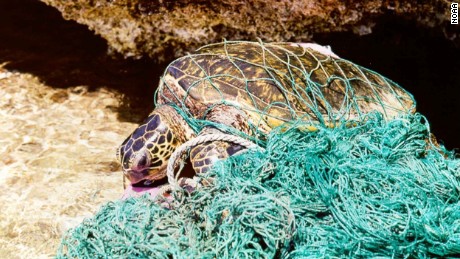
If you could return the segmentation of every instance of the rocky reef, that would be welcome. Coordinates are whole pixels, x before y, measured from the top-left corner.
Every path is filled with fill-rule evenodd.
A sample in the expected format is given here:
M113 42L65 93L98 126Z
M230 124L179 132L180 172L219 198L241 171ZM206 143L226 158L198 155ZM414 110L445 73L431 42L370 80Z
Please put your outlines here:
M392 15L415 21L422 26L440 28L449 39L459 41L459 28L450 25L450 2L443 0L427 0L422 2L402 0L372 0L368 1L352 0L343 1L335 0L302 0L298 1L286 0L252 0L248 1L238 0L80 0L76 1L54 0L40 0L58 9L66 19L74 20L87 26L97 34L106 39L112 50L120 53L127 57L138 57L146 56L162 61L179 56L203 44L221 41L222 39L237 40L252 40L259 38L265 41L310 41L313 34L344 31L352 31L359 35L371 33L379 17L383 15Z

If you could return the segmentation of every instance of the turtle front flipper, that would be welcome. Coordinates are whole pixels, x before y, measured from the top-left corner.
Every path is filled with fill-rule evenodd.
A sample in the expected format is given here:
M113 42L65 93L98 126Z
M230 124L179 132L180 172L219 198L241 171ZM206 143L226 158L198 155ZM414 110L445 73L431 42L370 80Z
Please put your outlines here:
M219 141L210 141L195 146L190 153L190 158L193 168L197 174L201 174L207 172L217 160L222 160L246 148L235 143L217 140ZM249 135L248 117L238 109L232 106L226 105L217 105L206 115L206 120L226 125ZM219 130L210 126L204 128L198 135L202 136L210 134L224 134Z
M225 159L246 148L245 147L230 142L220 141L210 141L198 145L193 148L190 153L190 159L194 170L197 174L201 174L205 173L210 170L210 169L215 162L219 160ZM214 128L206 128L198 135L201 136L211 134L216 134L223 133L218 130Z

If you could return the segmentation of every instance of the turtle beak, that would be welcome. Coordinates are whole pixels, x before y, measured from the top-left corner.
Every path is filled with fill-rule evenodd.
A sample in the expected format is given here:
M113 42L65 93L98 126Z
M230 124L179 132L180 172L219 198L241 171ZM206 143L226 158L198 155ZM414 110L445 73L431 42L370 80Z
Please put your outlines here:
M149 179L149 176L145 177L143 172L139 173L128 174L126 175L131 182L131 183L127 185L123 194L122 199L124 200L133 197L139 197L149 192L151 198L155 198L159 193L162 186L168 183L166 178L163 177L166 175L166 169L161 170L155 175L159 179Z
M127 169L126 175L129 180L134 184L139 182L145 179L149 176L150 154L144 149L135 156L132 163L128 171Z
M131 170L128 172L126 174L127 177L132 184L136 184L146 179L149 175L149 171L148 169L144 169L142 170Z

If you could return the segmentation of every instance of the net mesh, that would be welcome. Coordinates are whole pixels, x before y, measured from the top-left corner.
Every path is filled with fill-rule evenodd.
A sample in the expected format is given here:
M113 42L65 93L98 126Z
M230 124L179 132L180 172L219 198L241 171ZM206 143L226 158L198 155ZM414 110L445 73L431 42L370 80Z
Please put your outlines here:
M170 64L166 70L156 96L156 104L173 106L197 133L209 126L253 140L265 149L252 149L216 163L210 172L197 178L204 183L212 178L211 184L201 184L195 189L186 188L172 191L168 197L158 196L153 200L146 196L111 202L102 207L98 214L65 233L56 258L254 258L383 257L409 258L414 257L454 257L460 255L460 161L441 145L431 142L429 124L422 115L413 112L415 103L411 95L391 81L372 71L327 54L325 49L317 50L293 44L270 44L247 42L225 42L207 46ZM217 121L209 120L209 115L219 104L232 107L244 114L249 130L242 130Z
M104 258L108 257L151 258L269 258L277 257L298 258L339 257L343 256L373 258L380 256L397 258L420 257L459 256L460 250L460 163L453 153L429 142L429 126L420 114L403 116L387 121L378 113L367 115L366 120L350 128L344 124L334 128L320 127L314 132L298 130L299 123L283 131L275 131L269 134L265 151L252 150L217 163L205 179L213 178L213 184L199 187L195 191L179 190L171 193L172 200L161 197L154 201L146 196L108 203L94 216L68 232L64 237L57 258Z
M208 45L199 49L194 53L173 61L166 69L156 95L156 105L172 105L186 119L188 124L198 133L206 126L211 126L227 133L235 134L252 140L263 146L266 135L272 128L298 120L308 122L310 126L321 125L334 126L347 120L362 120L367 113L374 111L381 112L387 120L400 114L415 112L415 102L410 94L393 82L375 72L338 57L326 48L321 46L289 43L274 43L227 41L222 43ZM246 132L208 119L209 114L217 107L222 105L239 110L249 128Z

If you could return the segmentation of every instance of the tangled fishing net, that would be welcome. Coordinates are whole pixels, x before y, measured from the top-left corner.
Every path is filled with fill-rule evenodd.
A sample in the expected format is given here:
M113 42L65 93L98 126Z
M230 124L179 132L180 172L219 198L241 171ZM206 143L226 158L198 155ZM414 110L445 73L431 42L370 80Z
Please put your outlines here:
M166 196L132 198L108 203L94 216L68 232L63 238L57 258L250 258L389 257L398 258L455 257L460 255L460 161L454 154L432 140L428 123L422 115L410 112L413 104L411 97L393 83L375 73L342 60L315 54L315 58L295 64L298 54L285 52L275 53L275 49L259 43L261 51L265 48L278 58L285 54L282 64L269 63L268 53L261 62L247 61L274 73L256 79L274 83L282 93L292 83L297 88L280 101L269 104L250 98L255 96L249 81L235 76L235 71L225 70L222 75L236 78L234 84L244 83L249 102L243 95L237 104L224 98L214 103L233 105L237 108L262 114L260 122L252 121L250 135L263 149L254 148L217 162L206 175L196 176L197 187L193 188L174 189ZM160 103L174 102L177 109L197 132L204 126L214 126L225 132L244 135L229 128L194 116L184 96L173 95L165 81L158 94L163 98ZM217 73L205 68L199 57L203 53L188 56L191 61L200 64L205 79L188 82L192 87L217 86L219 80L209 80ZM271 124L264 116L273 116L280 121L290 118L290 122L269 132L259 131L263 124ZM225 57L232 57L232 64L244 75L244 61L228 48ZM322 88L332 85L333 92L329 93ZM195 94L191 86L186 94ZM334 75L329 72L341 70Z
M321 128L314 132L301 131L294 127L282 132L271 132L265 151L251 150L218 163L206 178L214 178L212 185L202 187L190 193L184 190L171 193L173 200L165 207L165 201L154 201L146 196L108 203L92 218L87 220L64 236L58 257L100 258L116 256L163 258L237 258L250 257L261 258L284 257L293 258L343 256L373 257L382 256L404 257L459 256L460 249L460 161L451 153L430 143L428 125L420 115L410 115L387 122L378 114L370 114L366 122L354 127Z

